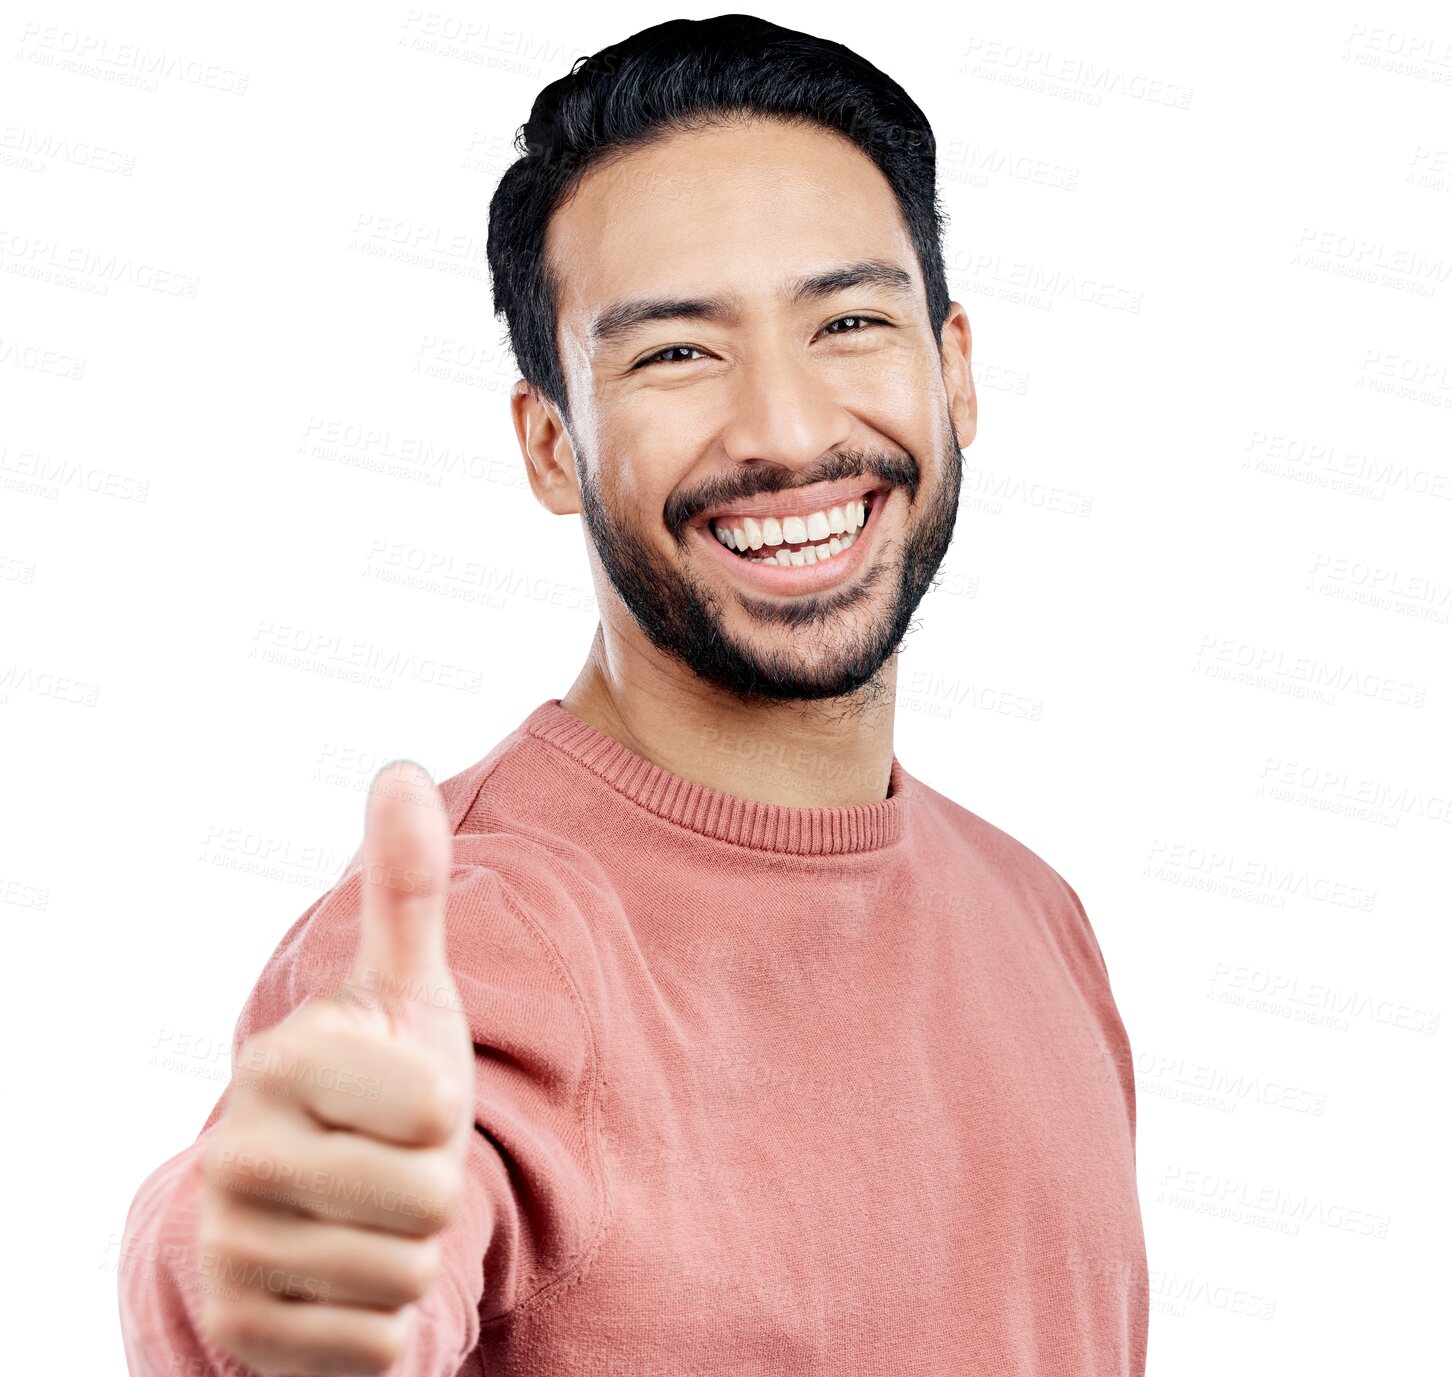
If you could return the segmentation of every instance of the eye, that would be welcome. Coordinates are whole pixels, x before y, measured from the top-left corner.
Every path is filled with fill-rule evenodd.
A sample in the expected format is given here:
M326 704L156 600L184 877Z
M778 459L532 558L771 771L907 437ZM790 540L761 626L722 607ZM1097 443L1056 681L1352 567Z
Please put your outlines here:
M700 353L704 352L694 346L684 345L675 345L663 349L634 365L632 371L651 366L658 361L664 361L665 356L683 351L689 353ZM693 361L687 359L677 361L686 362Z
M663 349L633 365L632 372L667 361L667 356L678 353L703 354L704 352L695 346L685 345L674 345ZM854 321L858 328L839 333L861 333L867 328L876 326L890 328L888 322L878 319L855 314L838 318L824 327L824 332L831 331L834 326ZM672 360L672 362L690 362L695 360L687 359Z
M887 322L874 318L857 315L849 315L837 319L824 328L829 330L831 326L854 320L860 327L886 326ZM848 333L861 333L861 329L845 332Z

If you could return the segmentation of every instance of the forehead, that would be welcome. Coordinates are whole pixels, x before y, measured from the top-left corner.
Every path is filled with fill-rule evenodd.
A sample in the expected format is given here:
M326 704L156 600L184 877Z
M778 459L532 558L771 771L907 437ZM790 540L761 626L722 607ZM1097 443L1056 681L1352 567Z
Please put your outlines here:
M749 300L773 295L779 284L836 263L873 258L899 263L917 278L917 260L892 189L874 162L846 137L820 127L760 121L679 133L584 174L574 195L554 213L548 229L545 254L557 281L559 334L581 338L597 311L623 298L663 292L738 292Z

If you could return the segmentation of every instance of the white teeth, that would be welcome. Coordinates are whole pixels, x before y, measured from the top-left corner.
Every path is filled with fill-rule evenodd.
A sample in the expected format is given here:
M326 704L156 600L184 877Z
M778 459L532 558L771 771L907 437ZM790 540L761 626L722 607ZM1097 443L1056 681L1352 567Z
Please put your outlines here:
M734 525L712 523L712 530L721 544L756 562L769 562L784 566L809 564L825 560L850 547L867 518L867 502L863 499L858 499L804 516L767 517L743 517ZM746 552L785 545L800 545L806 548L794 551L779 548L759 556Z
M776 550L775 555L750 555L744 556L754 562L775 564L783 567L810 564L824 561L850 547L858 537L850 534L840 538L835 536L829 542L815 546L806 546L803 550L791 551L784 548Z
M781 523L783 539L785 543L799 544L805 542L808 538L807 522L799 516L788 516L783 519Z

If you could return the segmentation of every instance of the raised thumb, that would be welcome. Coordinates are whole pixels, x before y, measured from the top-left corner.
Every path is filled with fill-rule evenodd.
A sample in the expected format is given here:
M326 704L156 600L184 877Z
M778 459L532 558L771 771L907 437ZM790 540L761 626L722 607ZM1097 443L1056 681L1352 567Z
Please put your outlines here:
M452 839L443 800L428 773L413 761L398 760L381 769L373 780L366 803L363 854L360 939L349 981L351 996L401 1015L409 1021L424 1008L457 1008L458 997L447 965L445 915L452 863Z

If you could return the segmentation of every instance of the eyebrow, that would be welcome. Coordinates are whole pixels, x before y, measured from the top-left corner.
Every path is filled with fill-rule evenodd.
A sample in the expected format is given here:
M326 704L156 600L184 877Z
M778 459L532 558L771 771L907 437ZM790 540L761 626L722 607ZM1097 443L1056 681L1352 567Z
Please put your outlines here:
M733 293L695 298L639 297L620 301L598 313L590 328L590 338L595 344L613 343L646 323L678 319L695 319L727 324L738 323L741 310L741 298ZM791 306L825 298L856 286L874 286L906 298L914 293L913 277L900 266L881 260L860 260L785 284L780 296Z

